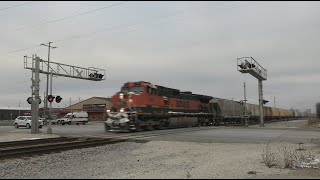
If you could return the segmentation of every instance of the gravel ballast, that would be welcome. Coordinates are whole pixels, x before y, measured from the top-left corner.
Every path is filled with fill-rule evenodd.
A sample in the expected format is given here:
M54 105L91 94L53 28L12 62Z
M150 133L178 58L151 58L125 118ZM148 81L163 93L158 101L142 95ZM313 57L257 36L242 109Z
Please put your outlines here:
M136 179L143 178L160 178L164 179L175 178L253 178L256 176L265 177L271 177L275 175L286 177L287 174L297 170L277 168L268 168L262 161L261 155L266 145L264 144L256 144L234 143L230 144L218 143L204 143L186 142L164 141L152 141L145 143L125 142L96 147L73 150L26 158L1 160L0 167L0 178L29 178L44 179L61 178L66 179L79 178L83 179L92 178L132 178ZM304 147L317 156L319 155L319 147L312 144L308 145L304 143ZM284 146L293 148L297 148L298 144L282 144L272 144L272 148L280 148ZM254 172L253 174L247 172Z

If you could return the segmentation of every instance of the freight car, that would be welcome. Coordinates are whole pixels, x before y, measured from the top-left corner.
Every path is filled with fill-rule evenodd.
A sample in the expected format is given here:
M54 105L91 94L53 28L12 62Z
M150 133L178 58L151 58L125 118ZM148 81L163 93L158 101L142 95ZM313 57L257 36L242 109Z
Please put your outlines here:
M244 123L245 117L251 123L256 123L260 121L260 114L259 105L248 103L247 102L245 106L242 102L229 100L220 98L212 98L209 103L212 110L213 118L213 124L225 124ZM273 120L288 120L302 118L302 114L296 111L287 110L273 107L263 106L264 120L265 122L269 122Z
M106 130L123 130L138 131L142 129L150 130L155 129L160 129L172 127L178 127L193 126L201 124L212 124L212 114L209 109L209 101L213 97L204 95L194 94L188 91L183 91L158 85L154 85L148 82L141 81L139 82L129 82L124 84L119 92L112 96L112 107L108 114L108 118L105 124Z
M158 85L154 85L148 82L140 81L138 82L128 82L124 84L119 92L112 96L112 108L108 112L108 117L104 124L106 131L112 130L125 131L138 131L142 129L148 130L157 129L161 129L173 127L182 127L206 125L215 125L235 123L243 123L245 118L249 119L249 123L255 122L259 122L260 116L259 105L247 103L246 105L239 102L210 96L197 94L187 91L183 91ZM263 107L264 114L266 122L273 120L286 120L300 117L298 112L282 109L270 107Z

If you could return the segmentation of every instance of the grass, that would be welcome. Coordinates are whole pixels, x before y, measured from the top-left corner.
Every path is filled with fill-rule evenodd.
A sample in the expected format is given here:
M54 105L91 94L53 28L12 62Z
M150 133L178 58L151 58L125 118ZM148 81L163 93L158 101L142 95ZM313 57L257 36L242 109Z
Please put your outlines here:
M320 124L320 118L318 117L309 117L308 120L308 125L310 126Z

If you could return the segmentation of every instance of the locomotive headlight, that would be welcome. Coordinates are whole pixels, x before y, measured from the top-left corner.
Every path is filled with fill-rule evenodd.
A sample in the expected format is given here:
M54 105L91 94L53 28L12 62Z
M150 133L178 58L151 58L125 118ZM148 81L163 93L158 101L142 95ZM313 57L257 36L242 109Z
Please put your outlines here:
M110 112L110 109L107 109L107 112Z
M120 93L119 96L120 99L123 99L123 93Z
M120 112L124 112L124 108L122 108L121 107Z

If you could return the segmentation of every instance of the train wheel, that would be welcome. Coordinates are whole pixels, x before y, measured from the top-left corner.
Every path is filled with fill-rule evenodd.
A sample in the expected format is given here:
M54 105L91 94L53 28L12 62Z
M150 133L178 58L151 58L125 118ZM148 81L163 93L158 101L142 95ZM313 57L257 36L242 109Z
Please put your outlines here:
M148 126L144 126L143 129L147 131L151 131L154 130L153 126L151 125L146 125Z
M135 130L133 131L138 132L142 131L141 126L139 125L135 125Z
M160 121L159 125L154 126L154 128L158 130L162 130L167 128L166 125L167 127L167 123L163 121Z

